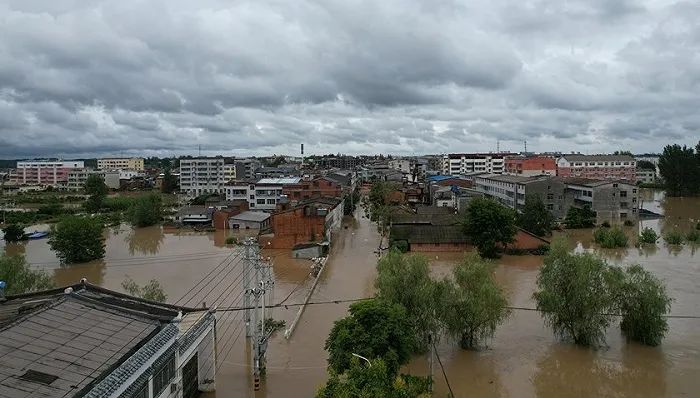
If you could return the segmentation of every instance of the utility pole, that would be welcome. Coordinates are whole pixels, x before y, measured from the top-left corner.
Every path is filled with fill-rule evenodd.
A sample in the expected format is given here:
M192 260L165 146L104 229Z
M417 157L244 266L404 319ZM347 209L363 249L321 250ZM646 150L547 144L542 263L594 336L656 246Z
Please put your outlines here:
M434 345L432 341L432 334L429 334L428 338L430 347L429 364L429 370L430 374L429 383L429 391L432 395L433 391L433 386L434 385L433 378L433 366L434 360L433 362L434 354Z
M271 334L265 325L266 319L271 317L271 311L272 297L274 289L274 280L272 272L272 266L269 262L261 260L257 243L253 238L248 238L245 243L245 262L244 277L246 281L245 300L244 305L246 309L246 335L251 338L253 353L254 385L255 392L260 389L260 378L265 369L265 357L268 340ZM251 267L255 278L250 279ZM252 318L250 305L251 297L253 302L252 307Z

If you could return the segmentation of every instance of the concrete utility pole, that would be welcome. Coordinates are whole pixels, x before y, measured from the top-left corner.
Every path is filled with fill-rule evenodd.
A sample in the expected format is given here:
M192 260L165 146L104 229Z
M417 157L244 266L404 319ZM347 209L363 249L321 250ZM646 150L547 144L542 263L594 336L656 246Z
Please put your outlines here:
M272 272L272 265L268 262L261 260L257 243L253 238L248 238L245 243L245 265L244 276L246 280L245 303L247 336L252 338L254 381L254 390L260 390L260 377L265 368L265 357L268 340L271 334L265 326L266 320L271 317L271 308L274 285L274 280ZM252 309L252 318L250 314L250 303L251 297L253 302ZM254 274L253 282L250 277L251 267Z

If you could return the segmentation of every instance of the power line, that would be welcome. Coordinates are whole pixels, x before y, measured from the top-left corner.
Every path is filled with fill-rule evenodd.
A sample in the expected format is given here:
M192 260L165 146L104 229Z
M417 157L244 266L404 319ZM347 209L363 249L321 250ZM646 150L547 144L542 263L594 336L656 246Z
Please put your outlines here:
M450 397L453 398L455 397L447 376L445 371L440 357L435 346L435 345L434 341L432 344L433 346L433 350L437 358L443 375L450 393Z
M236 251L232 251L229 255L216 266L208 273L198 282L192 286L189 290L178 299L174 304L178 303L194 290L198 285L202 283L218 268L225 263L227 259L236 254ZM243 252L239 250L238 255L239 255ZM201 290L201 288L198 292L198 294Z

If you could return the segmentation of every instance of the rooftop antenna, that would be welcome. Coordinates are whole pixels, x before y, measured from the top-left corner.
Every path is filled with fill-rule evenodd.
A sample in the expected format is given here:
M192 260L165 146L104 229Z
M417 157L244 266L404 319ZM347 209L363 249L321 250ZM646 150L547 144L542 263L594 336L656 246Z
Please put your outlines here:
M527 140L524 140L524 150L526 154L527 152Z
M497 151L495 152L500 153L500 140L497 140Z
M199 144L198 147L198 156L201 157L201 144Z

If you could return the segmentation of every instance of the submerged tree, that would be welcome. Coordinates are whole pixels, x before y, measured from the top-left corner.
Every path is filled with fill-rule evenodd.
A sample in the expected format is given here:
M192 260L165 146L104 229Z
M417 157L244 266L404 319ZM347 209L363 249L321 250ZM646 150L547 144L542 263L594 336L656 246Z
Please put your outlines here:
M32 270L26 260L24 256L18 255L13 256L3 255L0 258L0 281L4 281L6 285L4 293L7 295L13 295L52 288L54 284L52 279L48 274L43 271Z
M17 242L26 239L26 235L23 228L17 224L11 224L6 226L6 227L2 229L3 233L3 237L6 242Z
M482 259L476 255L468 255L454 270L455 284L446 284L448 290L443 304L445 308L443 314L445 326L448 333L459 340L461 348L474 349L486 338L493 336L498 325L502 323L508 316L510 311L507 307L507 300L502 288L497 284L493 277L493 264Z
M504 246L512 242L516 233L515 219L516 215L514 211L491 199L485 198L474 198L470 202L465 213L465 217L463 223L463 231L477 248L481 256L492 258L497 257L499 245Z
M161 221L162 217L162 200L160 195L156 194L149 194L138 197L131 206L128 211L128 217L132 225L138 227L144 227L154 225Z
M615 298L610 287L616 275L610 272L605 261L587 253L581 254L570 253L563 240L557 239L553 243L537 278L538 290L533 296L537 304L537 309L542 312L545 322L559 335L570 338L577 344L586 346L603 344L605 331L611 322L608 314L615 308Z
M440 327L440 314L443 309L440 285L431 279L427 258L420 255L403 255L397 250L392 250L378 262L377 269L378 274L375 283L378 293L378 297L388 302L401 305L405 309L412 326L411 330L416 341L419 352L428 349L429 336L438 334Z
M67 216L51 227L51 231L49 242L51 249L55 251L63 263L80 263L102 258L105 252L103 230L103 224L99 219L87 217L75 216Z
M102 177L96 174L92 174L88 176L85 185L85 191L87 195L90 195L88 199L85 203L85 208L90 212L96 212L101 209L108 192L108 188Z
M667 294L664 284L656 277L638 265L634 265L625 269L625 278L618 291L619 309L622 315L621 329L628 338L639 342L643 344L655 346L660 344L668 329L667 321L664 316L670 311L672 300Z
M386 302L379 299L371 299L356 303L350 306L350 315L336 321L325 343L325 348L329 353L328 361L330 369L339 374L350 368L353 353L371 359L382 358L386 363L389 371L395 374L400 366L408 362L415 345L411 333L407 333L411 326L405 310L402 306Z

